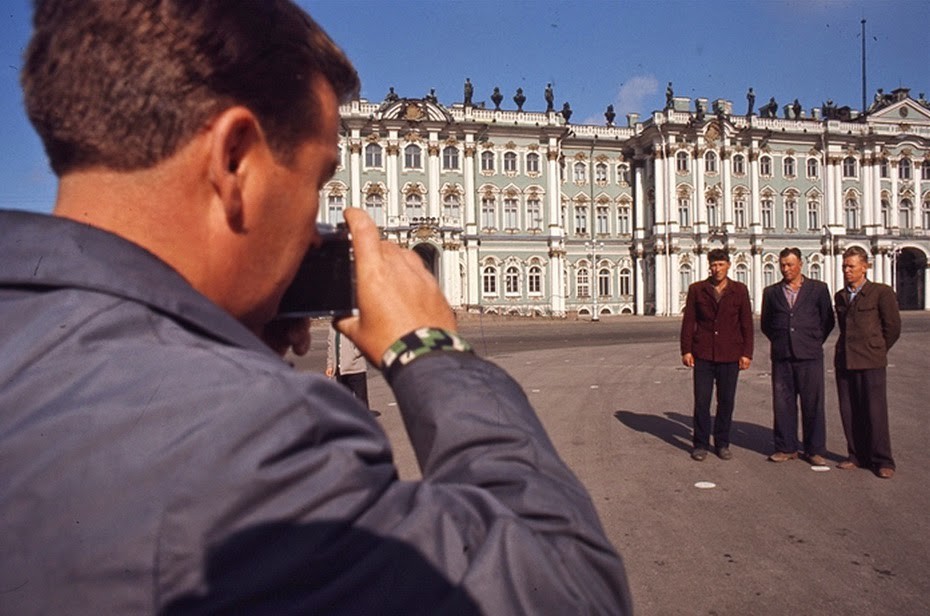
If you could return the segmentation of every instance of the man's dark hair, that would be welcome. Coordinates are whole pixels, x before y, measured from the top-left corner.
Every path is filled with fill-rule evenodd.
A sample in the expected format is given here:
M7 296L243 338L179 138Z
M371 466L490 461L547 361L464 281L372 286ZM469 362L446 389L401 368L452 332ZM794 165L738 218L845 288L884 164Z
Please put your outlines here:
M849 257L856 256L860 258L862 262L868 264L869 262L869 256L866 250L859 246L849 246L844 252L842 256L844 260Z
M795 247L786 247L780 251L779 255L779 259L783 259L791 255L796 256L799 261L803 261L802 253L799 248Z
M717 248L709 251L707 255L708 263L723 261L730 262L729 253L723 249Z
M318 76L328 81L342 103L356 95L359 85L357 73L341 50L309 16L288 0L35 0L34 30L21 75L27 113L44 143L53 170L57 175L97 166L126 171L151 167L174 154L217 114L233 105L244 105L256 115L276 156L288 163L297 146L318 131L319 100L312 85Z

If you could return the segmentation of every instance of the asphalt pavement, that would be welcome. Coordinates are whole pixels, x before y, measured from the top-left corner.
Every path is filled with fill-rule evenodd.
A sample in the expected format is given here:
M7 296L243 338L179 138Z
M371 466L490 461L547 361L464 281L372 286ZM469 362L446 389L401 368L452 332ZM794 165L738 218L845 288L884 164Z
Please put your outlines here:
M845 454L831 361L836 332L827 343L827 422L830 468L819 472L800 460L776 464L765 459L772 451L770 366L767 340L757 331L754 364L740 375L732 438L733 459L725 462L712 455L702 463L690 460L691 408L691 373L679 362L678 319L651 317L602 317L601 322L469 316L461 320L460 331L482 355L501 365L521 383L563 458L588 488L611 540L623 556L638 615L806 615L825 614L924 615L930 613L930 486L919 471L930 465L930 370L930 313L903 313L904 333L891 353L888 373L891 434L898 471L893 479L883 481L864 469L838 470L835 465ZM391 392L376 370L369 373L370 401L393 444L400 476L414 479L419 473ZM300 369L322 369L326 327L314 325L311 353L296 363Z

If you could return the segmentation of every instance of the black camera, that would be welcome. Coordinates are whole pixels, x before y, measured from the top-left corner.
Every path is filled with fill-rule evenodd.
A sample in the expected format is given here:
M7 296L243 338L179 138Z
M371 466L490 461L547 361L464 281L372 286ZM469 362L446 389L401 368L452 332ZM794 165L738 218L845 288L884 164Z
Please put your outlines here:
M350 233L344 223L334 226L318 222L317 227L321 243L309 250L303 259L292 283L287 289L281 301L278 312L278 318L311 317L342 317L357 314L354 259Z

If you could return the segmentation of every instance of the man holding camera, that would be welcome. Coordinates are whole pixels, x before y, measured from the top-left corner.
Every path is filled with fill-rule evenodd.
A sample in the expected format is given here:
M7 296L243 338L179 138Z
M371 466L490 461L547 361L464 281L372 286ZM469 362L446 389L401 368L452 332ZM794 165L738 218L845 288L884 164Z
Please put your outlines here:
M519 386L455 335L455 316L417 255L381 240L373 222L360 210L346 210L356 255L359 313L337 325L384 373L393 390L424 476L421 482L399 482L387 439L369 412L342 387L321 375L294 372L274 351L307 350L307 327L287 328L274 319L279 300L316 235L318 193L337 165L339 104L357 93L357 74L340 50L309 17L287 0L124 0L39 0L22 77L27 108L60 181L54 216L0 213L0 319L0 465L0 535L2 541L0 613L88 613L630 613L630 600L621 561L607 540L586 491L557 455Z

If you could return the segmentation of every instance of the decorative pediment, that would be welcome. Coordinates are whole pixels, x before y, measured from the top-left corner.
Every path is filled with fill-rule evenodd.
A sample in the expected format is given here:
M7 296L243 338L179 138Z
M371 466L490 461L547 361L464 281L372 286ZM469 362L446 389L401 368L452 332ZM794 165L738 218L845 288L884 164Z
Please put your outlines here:
M867 118L868 123L896 124L897 125L903 124L930 123L930 109L909 98L901 100L868 115Z
M422 99L413 99L401 98L397 100L385 102L380 111L380 120L402 120L412 122L421 122L425 121L438 122L451 122L453 118L440 104Z

